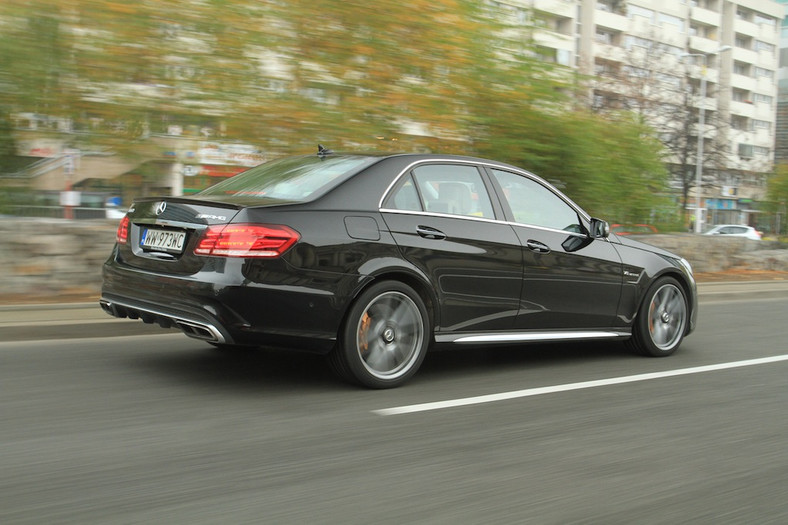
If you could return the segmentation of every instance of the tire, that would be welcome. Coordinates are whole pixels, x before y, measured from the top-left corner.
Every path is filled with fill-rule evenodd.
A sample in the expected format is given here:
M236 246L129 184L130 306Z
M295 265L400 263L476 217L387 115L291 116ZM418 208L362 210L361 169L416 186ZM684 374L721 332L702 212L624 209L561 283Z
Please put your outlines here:
M373 285L362 293L351 307L341 329L338 343L329 357L332 366L343 378L370 388L380 389L397 387L405 383L416 373L424 359L431 340L431 325L428 312L423 300L411 287L396 281L385 281Z
M670 355L678 349L684 337L689 317L689 310L685 290L677 280L671 277L662 277L653 283L647 292L634 322L632 336L628 343L630 348L641 355L656 357L662 357Z

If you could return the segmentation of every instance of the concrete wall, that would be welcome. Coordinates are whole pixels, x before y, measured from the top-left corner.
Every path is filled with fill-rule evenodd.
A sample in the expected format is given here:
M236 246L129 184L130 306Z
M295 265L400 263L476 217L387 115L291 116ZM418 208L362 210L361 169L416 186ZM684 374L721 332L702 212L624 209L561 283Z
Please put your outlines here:
M718 272L734 269L788 271L788 249L780 242L756 241L738 237L710 236L690 234L662 234L634 237L641 241L665 249L682 256L690 262L695 273Z
M77 220L2 218L0 222L0 272L0 303L12 304L16 301L32 302L38 299L42 301L84 299L99 295L101 280L101 265L108 257L114 242L118 220Z
M90 300L98 297L101 283L101 266L109 255L114 242L118 220L77 220L0 218L0 285L0 303ZM788 249L780 249L780 244L736 238L709 237L688 234L646 236L639 239L672 251L688 259L696 272L717 272L739 267L748 269L788 271Z

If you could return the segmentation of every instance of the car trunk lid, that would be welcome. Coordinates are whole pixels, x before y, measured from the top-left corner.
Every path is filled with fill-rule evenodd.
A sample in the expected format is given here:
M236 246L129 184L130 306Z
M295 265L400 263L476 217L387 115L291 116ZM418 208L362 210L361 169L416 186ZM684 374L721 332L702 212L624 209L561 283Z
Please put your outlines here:
M162 273L177 275L188 275L200 272L211 259L195 255L194 251L206 229L212 226L227 224L244 208L244 204L222 201L210 201L178 197L167 197L155 199L141 199L134 202L127 215L128 219L125 225L125 240L118 238L118 255L120 260L127 265L141 269Z

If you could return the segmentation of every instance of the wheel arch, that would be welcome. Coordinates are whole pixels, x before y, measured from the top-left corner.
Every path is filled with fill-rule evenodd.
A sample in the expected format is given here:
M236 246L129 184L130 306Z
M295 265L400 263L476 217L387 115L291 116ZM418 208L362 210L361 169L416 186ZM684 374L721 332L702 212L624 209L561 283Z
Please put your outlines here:
M440 320L440 312L438 306L438 299L433 289L428 283L428 279L415 269L403 267L395 268L382 268L361 282L353 294L352 299L348 302L348 306L343 314L340 326L340 330L346 321L352 306L364 291L375 284L385 281L396 281L407 285L411 288L420 296L427 310L432 331L429 335L431 340L434 341L434 328Z
M695 320L697 316L698 305L697 298L697 292L694 279L683 272L678 268L667 268L653 277L652 283L663 277L670 277L676 280L681 286L685 294L688 311L688 321L686 326L684 335L688 335L694 330Z

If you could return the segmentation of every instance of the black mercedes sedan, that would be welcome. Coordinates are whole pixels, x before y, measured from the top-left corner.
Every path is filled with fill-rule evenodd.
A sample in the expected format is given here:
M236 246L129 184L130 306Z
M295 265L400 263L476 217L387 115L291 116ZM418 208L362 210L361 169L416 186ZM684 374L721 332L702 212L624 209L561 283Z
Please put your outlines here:
M399 387L417 372L429 348L599 339L624 340L636 352L650 356L670 356L696 325L698 293L689 263L677 255L609 232L608 223L592 217L546 181L513 165L477 158L438 154L360 155L333 154L321 148L317 155L284 158L257 166L190 197L143 198L135 201L118 227L116 245L103 267L102 308L110 314L181 329L187 335L221 347L272 346L324 353L341 377L371 388Z

